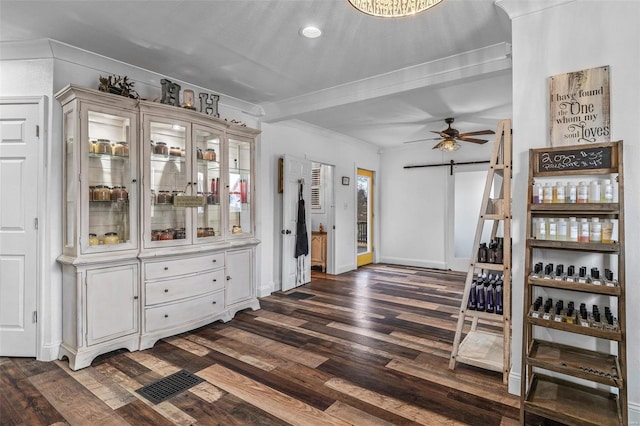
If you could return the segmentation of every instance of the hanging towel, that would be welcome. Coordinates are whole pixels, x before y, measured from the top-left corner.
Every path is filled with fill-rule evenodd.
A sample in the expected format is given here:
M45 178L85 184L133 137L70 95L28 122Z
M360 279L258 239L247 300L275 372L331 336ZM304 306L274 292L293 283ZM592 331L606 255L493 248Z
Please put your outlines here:
M296 239L295 258L302 256L308 255L309 251L309 247L305 215L305 202L303 198L303 187L304 183L300 180L299 187L298 214L297 219L296 235Z
M299 185L298 214L296 228L296 243L294 256L297 260L296 279L296 284L302 284L306 281L304 276L305 270L305 259L309 252L308 236L307 234L305 214L305 202L303 196L303 191L304 181L300 179Z

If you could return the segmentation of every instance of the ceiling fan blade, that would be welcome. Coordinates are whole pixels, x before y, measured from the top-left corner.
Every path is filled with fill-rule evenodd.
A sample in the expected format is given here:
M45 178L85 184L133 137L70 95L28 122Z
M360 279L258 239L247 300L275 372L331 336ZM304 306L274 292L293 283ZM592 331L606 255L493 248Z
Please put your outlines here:
M469 136L480 135L495 134L495 132L491 130L480 130L482 131L467 132L459 134L459 137L464 137Z
M438 149L443 145L445 141L444 140L435 145L432 149Z
M483 144L489 141L485 140L472 138L463 137L459 136L459 137L455 139L466 142L470 142L479 144Z

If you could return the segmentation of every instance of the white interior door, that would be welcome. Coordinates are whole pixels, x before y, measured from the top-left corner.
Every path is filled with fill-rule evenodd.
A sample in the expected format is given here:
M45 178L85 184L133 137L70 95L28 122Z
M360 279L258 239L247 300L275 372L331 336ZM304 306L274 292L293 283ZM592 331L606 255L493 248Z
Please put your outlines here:
M298 204L299 182L303 179L303 196L305 200L305 210L306 226L309 244L311 240L311 174L312 162L307 160L285 155L283 165L283 203L282 210L283 214L282 223L282 251L281 255L282 263L281 272L282 291L286 291L310 281L311 277L310 246L309 252L300 263L302 268L298 271L298 261L295 257L295 251L297 234L296 230L298 214Z
M38 209L38 146L37 127L39 120L39 105L35 103L7 103L3 100L0 105L0 356L25 356L32 357L36 355L37 340L35 314L37 303L37 236L36 221Z
M454 168L454 172L451 178L449 197L448 231L450 243L448 247L447 267L456 271L468 271L471 259L477 256L477 247L473 247L476 229L478 222L487 173L486 167L481 166L467 166L460 168ZM485 221L482 237L482 242L489 242L492 226L492 221Z

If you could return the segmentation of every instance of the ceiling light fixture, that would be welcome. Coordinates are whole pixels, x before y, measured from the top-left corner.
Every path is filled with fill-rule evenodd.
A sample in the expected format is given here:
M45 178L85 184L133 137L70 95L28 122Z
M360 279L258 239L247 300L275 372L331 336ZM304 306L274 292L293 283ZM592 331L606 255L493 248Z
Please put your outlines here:
M311 38L311 39L319 37L322 33L322 31L318 28L314 26L309 26L305 27L300 30L300 34L307 38Z
M451 138L447 138L439 144L439 149L444 152L450 152L457 151L461 146L457 141Z
M428 9L440 3L443 0L348 0L350 4L363 13L379 17L400 17L412 15Z

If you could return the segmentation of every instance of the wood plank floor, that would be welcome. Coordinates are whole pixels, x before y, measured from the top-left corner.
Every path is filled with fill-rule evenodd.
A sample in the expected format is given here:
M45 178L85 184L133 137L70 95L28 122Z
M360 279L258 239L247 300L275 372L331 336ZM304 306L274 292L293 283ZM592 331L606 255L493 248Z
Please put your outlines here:
M464 274L381 264L336 276L314 272L312 282L287 293L276 293L261 300L261 310L241 312L229 323L215 323L192 332L161 340L152 349L136 352L118 351L96 358L91 367L75 372L71 371L66 360L46 363L24 358L0 358L0 424L5 425L190 425L194 424L215 425L410 425L516 425L519 412L519 399L508 394L500 374L460 364L452 371L447 368L464 282ZM154 405L135 392L141 387L184 368L202 378L204 382L164 402Z

